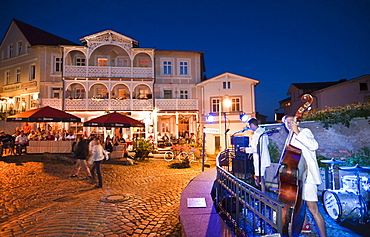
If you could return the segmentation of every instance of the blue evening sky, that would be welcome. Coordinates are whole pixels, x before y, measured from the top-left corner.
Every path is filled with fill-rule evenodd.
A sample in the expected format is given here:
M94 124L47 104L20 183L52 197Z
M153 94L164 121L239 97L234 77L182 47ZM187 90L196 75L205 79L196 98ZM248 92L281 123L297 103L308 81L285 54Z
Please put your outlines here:
M291 83L335 81L345 78L350 79L370 73L370 0L311 0L307 1L291 0L181 0L148 0L134 1L130 0L86 1L0 0L0 33L1 37L5 34L10 22L14 18L77 43L79 38L104 30L109 29L138 40L140 47L154 47L158 49L200 51L204 52L206 67L206 76L210 78L225 72L229 72L259 80L260 84L256 88L256 104L258 112L268 116L268 121L272 121L274 112L279 106L278 101L287 98L286 94Z

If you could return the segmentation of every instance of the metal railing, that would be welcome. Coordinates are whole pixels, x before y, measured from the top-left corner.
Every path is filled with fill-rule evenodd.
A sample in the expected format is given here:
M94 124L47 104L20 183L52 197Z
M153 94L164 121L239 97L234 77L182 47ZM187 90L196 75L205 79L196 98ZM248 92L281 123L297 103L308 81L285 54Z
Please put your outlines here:
M257 236L278 233L282 233L282 209L284 205L273 198L234 176L230 170L230 161L234 158L232 150L224 150L218 154L216 159L217 165L216 193L215 204L217 206L219 213L227 222L234 231L237 236Z

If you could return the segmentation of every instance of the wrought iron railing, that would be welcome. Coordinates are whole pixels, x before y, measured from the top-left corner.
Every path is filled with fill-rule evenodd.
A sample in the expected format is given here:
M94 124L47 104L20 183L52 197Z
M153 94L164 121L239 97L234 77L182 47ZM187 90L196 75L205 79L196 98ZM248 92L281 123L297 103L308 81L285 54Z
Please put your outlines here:
M247 236L264 235L278 233L282 233L282 209L284 205L277 201L273 194L266 194L234 176L232 169L230 166L234 157L232 150L226 150L219 153L216 160L217 162L217 166L216 193L215 204L218 208L219 213L227 222L234 231L237 236Z

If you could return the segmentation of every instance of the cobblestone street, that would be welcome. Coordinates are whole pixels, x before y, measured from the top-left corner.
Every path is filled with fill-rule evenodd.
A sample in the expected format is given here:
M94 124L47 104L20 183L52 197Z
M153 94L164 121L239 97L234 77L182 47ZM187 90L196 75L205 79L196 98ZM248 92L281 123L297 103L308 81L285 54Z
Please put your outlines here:
M181 232L181 227L178 217L179 197L189 181L201 172L201 163L193 163L189 169L172 169L168 167L170 163L160 159L150 159L131 166L122 165L120 160L109 160L102 165L103 179L103 189L93 189L95 183L85 180L86 176L81 171L78 178L69 178L72 173L73 165L68 159L61 159L51 155L31 155L33 156L9 157L1 157L0 162L0 193L0 236L145 236L179 236Z

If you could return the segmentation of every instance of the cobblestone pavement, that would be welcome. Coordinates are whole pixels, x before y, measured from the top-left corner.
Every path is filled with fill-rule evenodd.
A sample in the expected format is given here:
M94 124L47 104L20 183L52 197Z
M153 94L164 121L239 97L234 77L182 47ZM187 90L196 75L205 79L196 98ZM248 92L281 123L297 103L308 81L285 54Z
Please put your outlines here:
M160 159L150 159L131 166L122 165L122 161L116 160L107 161L102 165L103 189L94 189L95 183L85 180L86 176L81 171L78 178L71 178L73 164L66 159L62 160L50 155L29 156L0 158L0 236L158 236L180 236L181 226L178 217L178 211L181 193L191 179L198 175L201 171L201 163L193 163L189 169L172 169L168 167L170 163Z
M159 236L181 236L181 225L178 218L178 212L181 193L191 179L198 175L201 171L201 163L193 163L189 169L172 169L168 167L170 163L158 158L150 159L131 166L123 165L121 160L113 160L107 161L102 165L103 179L103 189L94 189L95 183L85 180L85 174L81 173L78 178L70 178L73 167L71 160L64 156L50 155L30 155L18 157L0 157L0 237L17 236ZM327 215L320 203L319 208L325 219L328 232L328 236L370 236L369 230L370 224L360 225L356 223L345 222L340 225ZM303 233L300 235L309 237L317 236L317 232L313 228L311 233ZM212 159L210 163L212 169L216 163ZM312 218L309 214L310 223L312 226Z

